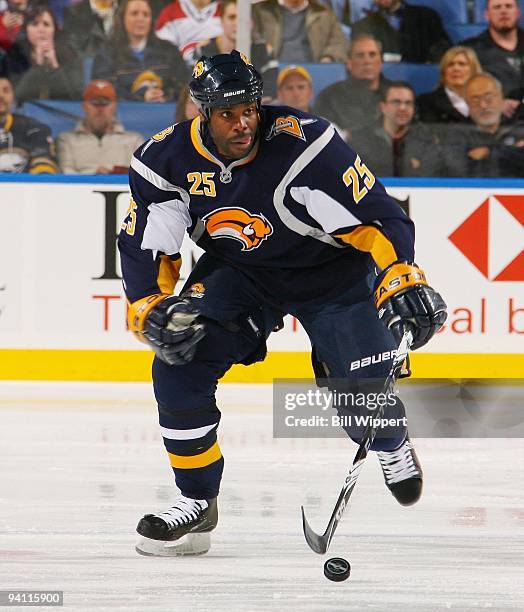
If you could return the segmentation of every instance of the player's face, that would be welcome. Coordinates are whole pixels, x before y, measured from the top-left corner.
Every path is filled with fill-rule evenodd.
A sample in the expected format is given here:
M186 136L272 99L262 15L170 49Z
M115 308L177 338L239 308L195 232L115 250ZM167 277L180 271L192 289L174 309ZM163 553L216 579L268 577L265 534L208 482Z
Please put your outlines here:
M239 159L247 155L255 141L259 120L256 104L254 102L240 104L229 107L217 108L213 109L211 115L209 122L209 128L215 144L220 154L232 159Z
M150 31L152 21L151 10L148 4L142 0L133 0L127 5L124 17L124 26L126 31L129 36L137 38L143 38L147 37Z
M313 91L310 82L299 74L290 74L281 84L278 93L280 103L289 106L308 112L313 95Z
M0 116L4 116L10 112L14 103L14 94L12 86L9 80L4 78L0 78Z
M373 81L379 77L382 66L382 60L380 51L376 42L371 39L364 38L356 41L353 47L347 63L352 76L357 79Z
M381 111L384 116L395 129L400 129L405 127L412 121L415 110L415 103L413 94L410 89L402 88L392 88L388 91L386 100L380 104Z
M221 19L223 31L226 38L236 42L237 26L237 8L234 3L230 3L224 8Z
M499 124L501 119L503 104L503 97L501 93L494 84L489 79L483 78L477 78L469 83L466 90L466 100L470 110L471 118L478 127L487 129Z
M471 68L468 59L464 53L459 53L451 60L444 70L444 80L446 85L451 88L463 87L471 75Z
M486 8L485 15L487 21L494 30L501 33L507 32L513 30L517 25L518 20L520 16L520 11L517 0L488 0L488 4Z

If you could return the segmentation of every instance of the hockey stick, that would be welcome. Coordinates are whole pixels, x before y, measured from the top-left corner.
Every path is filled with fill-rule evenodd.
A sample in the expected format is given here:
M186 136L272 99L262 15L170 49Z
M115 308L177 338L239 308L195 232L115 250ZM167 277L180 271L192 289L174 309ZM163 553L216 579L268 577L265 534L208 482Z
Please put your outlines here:
M376 423L383 417L384 405L379 405L372 413L349 472L346 478L326 529L323 535L319 535L312 530L306 518L303 505L302 510L303 529L306 541L312 550L320 555L326 553L339 522L346 508L371 445L376 435L377 429ZM405 330L398 347L392 366L384 384L382 393L386 394L393 393L395 384L407 355L413 339L411 331Z

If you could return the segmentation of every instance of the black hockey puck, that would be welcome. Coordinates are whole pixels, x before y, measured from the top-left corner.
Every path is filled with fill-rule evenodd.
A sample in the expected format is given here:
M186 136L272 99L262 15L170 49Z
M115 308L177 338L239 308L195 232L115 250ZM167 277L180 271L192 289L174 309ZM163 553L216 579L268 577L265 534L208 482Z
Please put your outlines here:
M350 575L351 567L348 561L343 558L330 558L325 562L324 567L324 575L330 580L339 582L347 579Z

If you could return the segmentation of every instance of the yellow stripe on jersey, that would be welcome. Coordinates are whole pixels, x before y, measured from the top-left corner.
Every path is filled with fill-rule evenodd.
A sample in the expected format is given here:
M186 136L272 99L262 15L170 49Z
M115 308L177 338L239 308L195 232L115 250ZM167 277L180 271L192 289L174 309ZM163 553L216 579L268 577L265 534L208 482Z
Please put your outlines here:
M397 260L398 257L392 243L386 237L379 229L372 226L361 226L346 234L335 235L335 237L361 251L370 253L379 268L384 269Z
M200 128L200 117L198 116L192 120L190 132L192 144L195 148L200 154L211 162L216 163L216 158L209 153L202 143L199 130Z
M157 279L157 283L160 289L161 293L171 295L173 294L176 284L179 280L182 261L181 256L176 260L172 260L168 255L160 255L160 265Z
M209 449L199 454L191 456L186 456L176 455L168 452L170 463L173 468L188 469L192 469L205 467L219 460L222 456L218 442L215 442Z

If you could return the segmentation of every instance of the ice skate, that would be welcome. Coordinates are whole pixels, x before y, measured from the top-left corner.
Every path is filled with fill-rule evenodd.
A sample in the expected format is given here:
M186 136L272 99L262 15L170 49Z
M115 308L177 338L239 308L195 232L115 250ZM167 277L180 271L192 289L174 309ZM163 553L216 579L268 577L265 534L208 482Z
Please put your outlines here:
M387 486L395 498L401 505L406 506L415 504L421 496L423 483L423 472L412 444L408 437L405 441L398 449L391 451L379 451L377 453Z
M136 544L136 551L140 554L152 556L166 556L197 555L207 553L210 547L210 537L209 532L215 528L218 522L218 514L217 499L203 500L197 500L185 497L181 495L170 509L162 513L145 515L139 522L136 530L143 538Z

